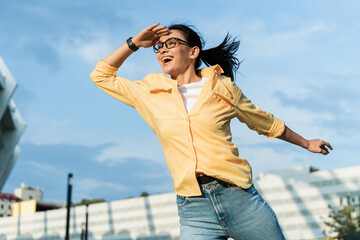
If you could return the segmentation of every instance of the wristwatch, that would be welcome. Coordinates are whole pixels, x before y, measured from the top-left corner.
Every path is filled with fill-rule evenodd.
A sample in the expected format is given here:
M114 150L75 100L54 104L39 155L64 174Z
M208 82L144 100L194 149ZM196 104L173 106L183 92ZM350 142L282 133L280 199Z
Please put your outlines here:
M136 51L139 49L132 41L132 37L128 38L126 42L127 42L129 48L135 52Z

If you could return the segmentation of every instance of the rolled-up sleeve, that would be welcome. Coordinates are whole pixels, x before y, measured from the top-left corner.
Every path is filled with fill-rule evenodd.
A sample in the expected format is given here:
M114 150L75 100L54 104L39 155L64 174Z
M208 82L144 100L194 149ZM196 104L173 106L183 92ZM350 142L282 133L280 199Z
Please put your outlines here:
M270 138L275 138L281 135L285 128L285 124L283 120L277 118L272 114L268 112L262 110L257 106L250 101L235 84L233 84L234 98L234 105L236 113L236 117L242 122L246 124L251 129L255 131L259 134L265 135Z
M140 81L131 81L127 79L116 76L118 69L100 60L97 64L95 68L90 75L91 80L102 90L111 96L124 103L132 107L136 108L137 99L141 94L143 88Z

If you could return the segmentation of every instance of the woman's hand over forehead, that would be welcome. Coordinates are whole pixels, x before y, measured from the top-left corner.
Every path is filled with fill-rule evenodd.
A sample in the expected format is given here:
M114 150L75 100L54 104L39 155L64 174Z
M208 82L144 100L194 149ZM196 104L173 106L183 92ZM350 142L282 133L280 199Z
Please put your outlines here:
M151 47L158 41L161 36L168 35L169 33L169 29L165 26L158 26L161 24L157 23L150 26L146 28L139 32L136 36L132 38L133 43L138 47L142 47L146 48Z

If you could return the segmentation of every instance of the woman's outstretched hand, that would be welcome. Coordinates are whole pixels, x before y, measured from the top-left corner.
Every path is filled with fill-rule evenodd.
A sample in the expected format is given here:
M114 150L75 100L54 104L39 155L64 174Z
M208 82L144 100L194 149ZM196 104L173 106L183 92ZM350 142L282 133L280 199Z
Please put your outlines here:
M278 138L288 142L302 147L313 153L320 153L326 156L329 152L329 150L333 150L332 146L329 143L319 139L307 140L303 138L303 137L296 133L286 126L285 125L285 129L281 136L278 137Z
M158 41L161 36L168 35L169 33L169 29L164 26L158 26L161 24L157 23L150 26L146 28L141 31L135 36L132 39L133 43L138 47L142 47L146 48L151 47Z
M330 143L324 141L319 139L315 139L311 140L308 140L307 142L308 144L306 148L309 151L315 153L320 153L324 155L327 155L329 152L329 150L333 150L332 145L331 147Z

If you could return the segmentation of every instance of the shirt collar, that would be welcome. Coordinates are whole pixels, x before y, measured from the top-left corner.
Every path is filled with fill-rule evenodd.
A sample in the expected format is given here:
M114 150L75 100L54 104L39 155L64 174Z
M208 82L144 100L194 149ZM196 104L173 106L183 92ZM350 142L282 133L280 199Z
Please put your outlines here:
M216 74L220 74L224 73L223 69L217 64L218 65L215 65L202 69L199 70L199 74L203 77L205 77L209 79L213 79L214 78Z
M209 67L204 68L199 70L199 74L202 78L203 77L207 78L207 82L212 82L212 90L216 84L217 80L217 79L216 75L224 73L223 69L217 64ZM160 74L160 78L166 81L162 82L163 83L158 82L158 86L154 86L150 89L151 91L160 89L167 90L173 87L177 87L177 81L174 80L168 77L164 74ZM167 84L171 83L170 84L170 85Z
M212 91L215 87L217 83L218 77L215 75L224 73L223 69L219 66L221 65L216 64L216 65L211 66L200 70L200 75L204 77L206 77L211 81L208 81L212 83L211 86Z

